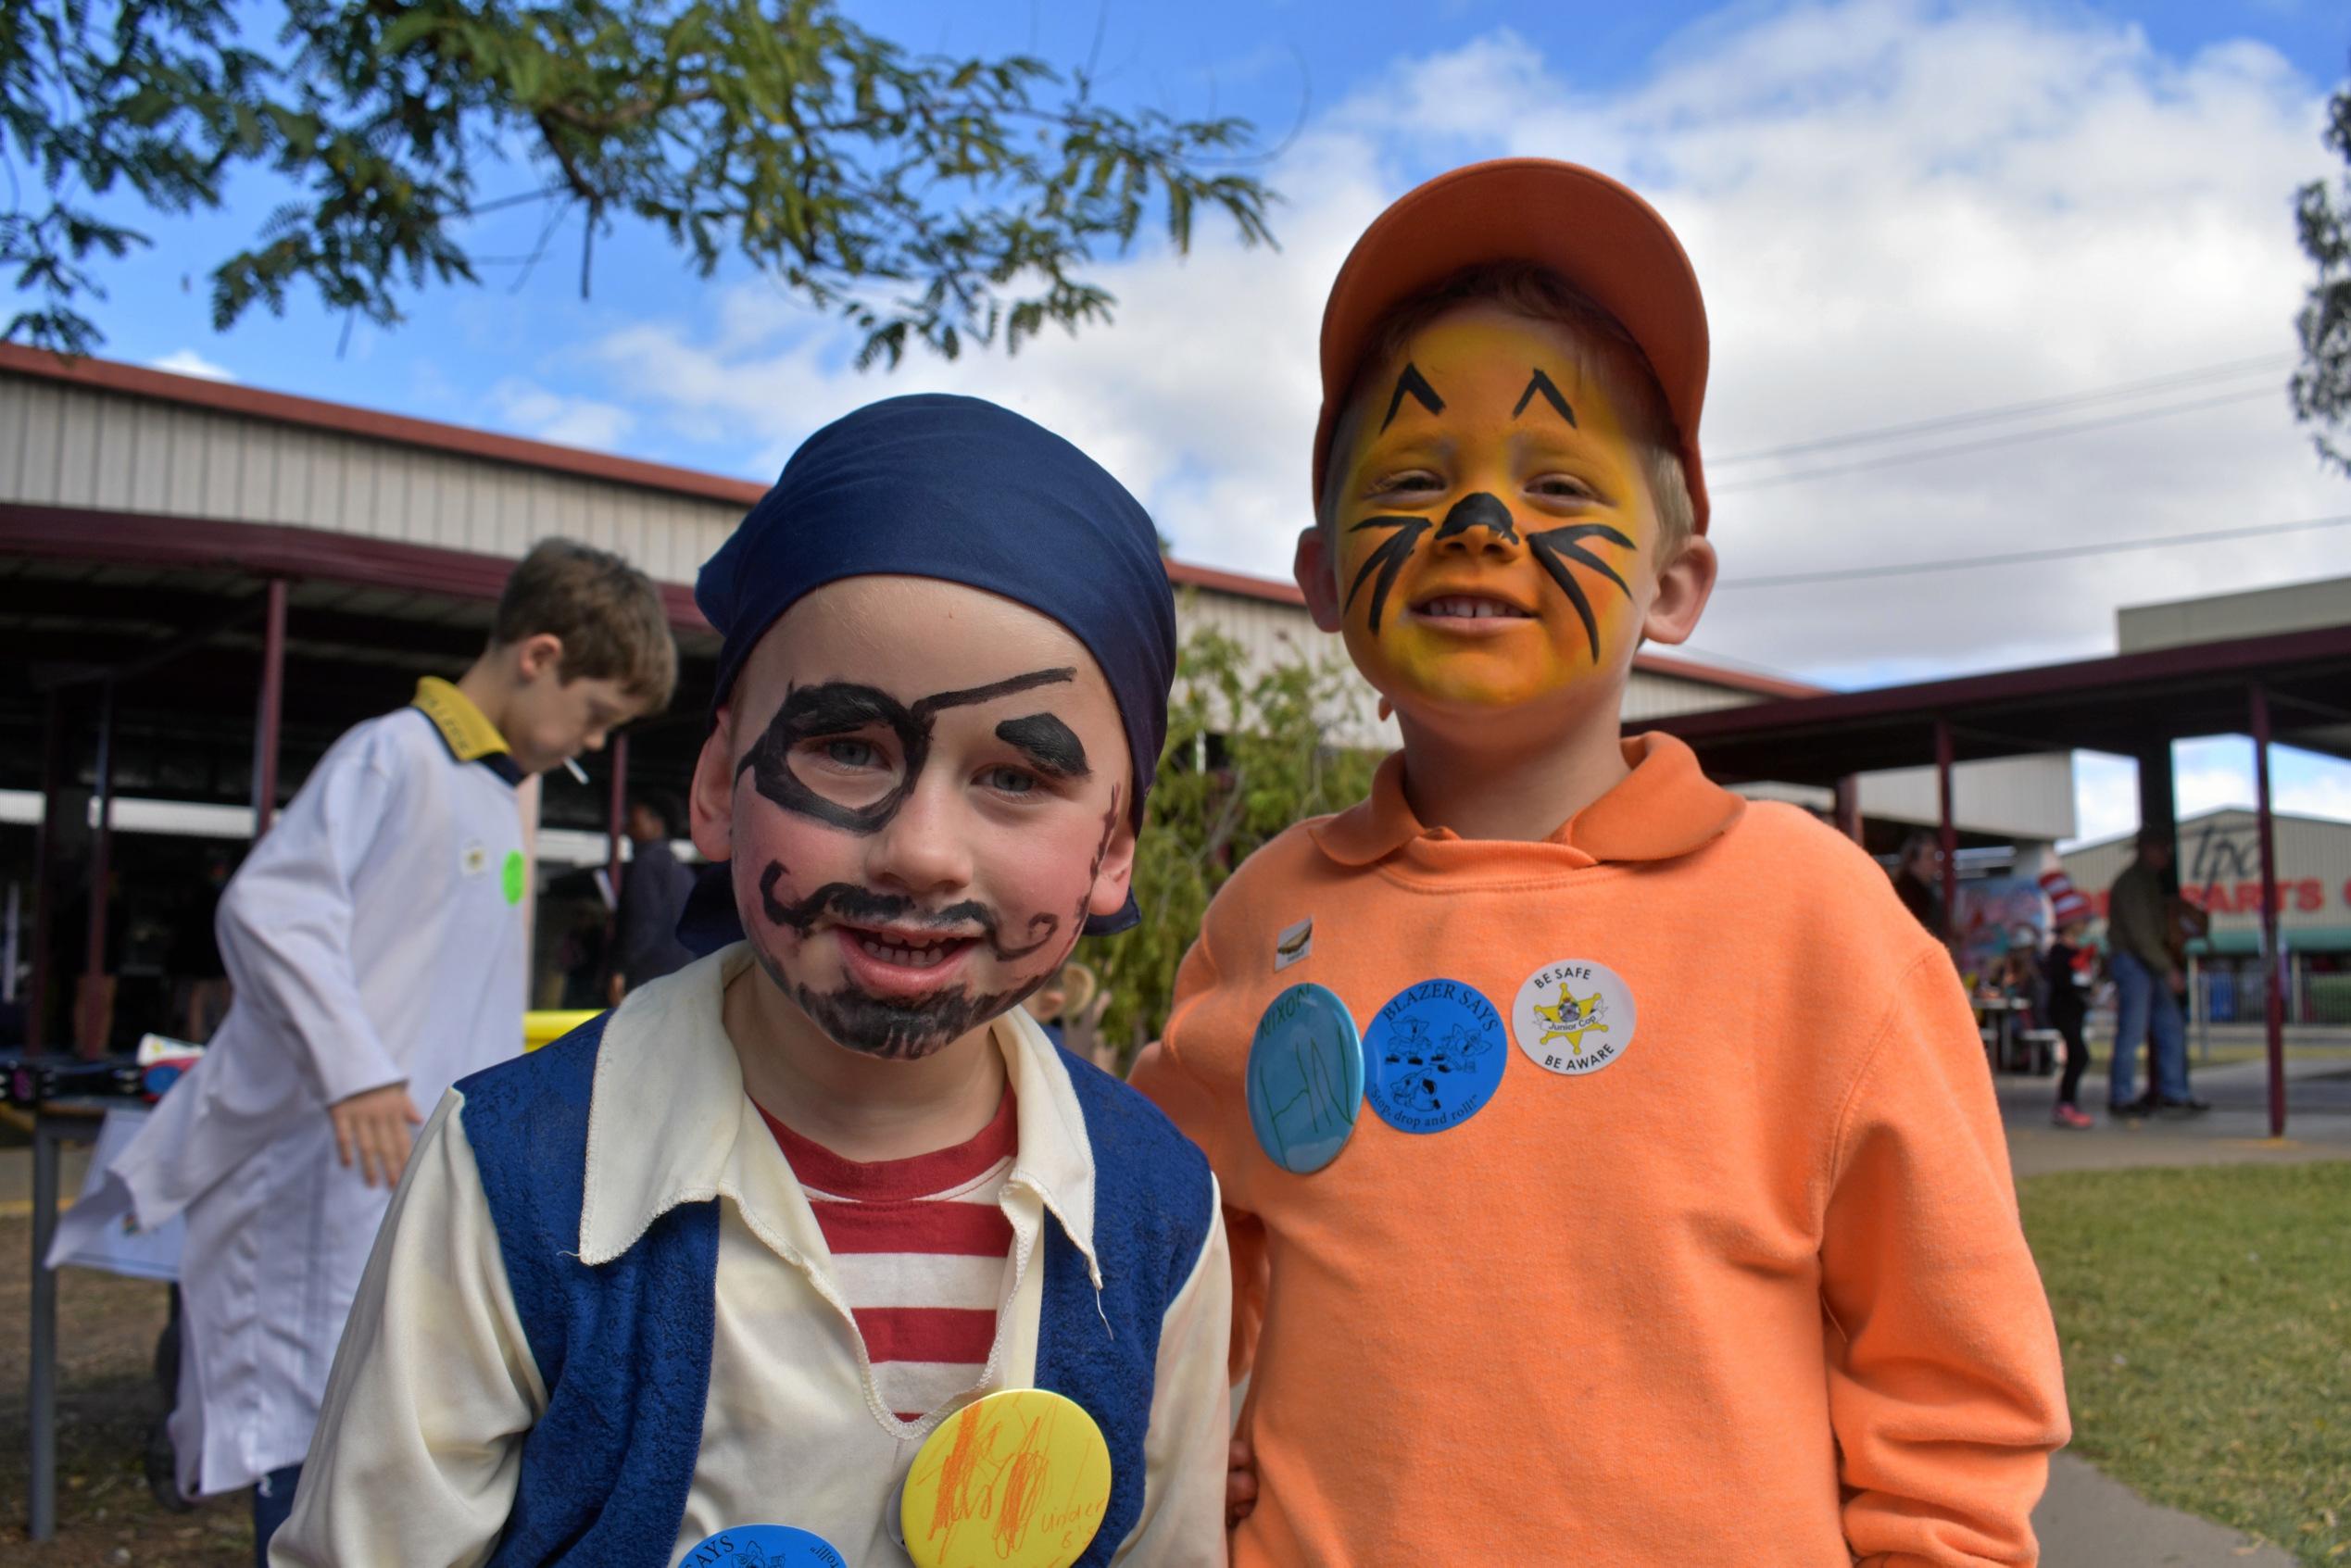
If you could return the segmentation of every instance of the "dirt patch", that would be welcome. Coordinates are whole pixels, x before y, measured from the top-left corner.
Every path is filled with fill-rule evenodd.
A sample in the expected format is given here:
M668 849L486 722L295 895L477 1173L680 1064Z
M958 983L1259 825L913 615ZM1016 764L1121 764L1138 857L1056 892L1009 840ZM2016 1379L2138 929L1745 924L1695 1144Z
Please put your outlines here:
M250 1502L243 1493L207 1501L185 1512L167 1511L148 1490L145 1457L150 1432L167 1404L153 1370L157 1340L169 1316L165 1286L78 1269L62 1270L58 1276L58 1525L57 1540L36 1549L23 1545L29 1514L29 1458L26 1445L30 1305L30 1220L0 1216L0 1556L43 1568L241 1568L251 1562Z

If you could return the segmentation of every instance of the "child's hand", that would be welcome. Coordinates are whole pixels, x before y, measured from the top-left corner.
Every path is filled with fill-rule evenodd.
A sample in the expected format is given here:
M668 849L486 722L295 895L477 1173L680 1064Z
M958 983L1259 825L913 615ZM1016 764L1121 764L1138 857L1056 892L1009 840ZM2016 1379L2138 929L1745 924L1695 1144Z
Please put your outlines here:
M1252 1451L1246 1438L1236 1437L1231 1442L1228 1456L1227 1491L1227 1530L1234 1528L1252 1512L1257 1497L1257 1486Z
M423 1122L402 1084L392 1084L350 1097L329 1107L341 1164L351 1169L356 1155L363 1182L370 1186L376 1185L378 1173L386 1188L397 1185L413 1142L413 1128Z

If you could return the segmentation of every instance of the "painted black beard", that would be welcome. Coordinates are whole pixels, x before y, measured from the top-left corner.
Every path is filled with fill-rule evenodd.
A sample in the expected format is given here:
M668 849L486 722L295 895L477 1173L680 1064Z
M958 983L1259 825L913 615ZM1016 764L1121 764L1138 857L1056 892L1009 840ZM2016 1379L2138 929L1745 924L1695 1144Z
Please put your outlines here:
M976 997L961 988L907 1000L879 997L849 985L828 993L789 981L755 942L752 947L763 972L836 1045L882 1060L914 1060L932 1055L1027 998L1054 971L1050 968L1015 990Z

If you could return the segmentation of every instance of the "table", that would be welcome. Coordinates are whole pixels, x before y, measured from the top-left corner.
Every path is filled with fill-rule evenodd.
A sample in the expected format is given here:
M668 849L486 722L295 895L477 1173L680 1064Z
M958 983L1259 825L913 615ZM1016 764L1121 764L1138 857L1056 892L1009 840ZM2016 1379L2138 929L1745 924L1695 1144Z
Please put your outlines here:
M2003 995L1970 998L1980 1025L1988 1013L1993 1036L1985 1046L1992 1071L1996 1074L2006 1069L2016 1018L2025 1008L2023 1001Z
M125 1102L118 1098L89 1097L49 1100L34 1107L31 1297L31 1359L29 1377L29 1526L32 1541L50 1541L56 1535L56 1400L57 1316L56 1277L45 1262L57 1223L59 1191L59 1152L66 1143L94 1143L106 1111Z

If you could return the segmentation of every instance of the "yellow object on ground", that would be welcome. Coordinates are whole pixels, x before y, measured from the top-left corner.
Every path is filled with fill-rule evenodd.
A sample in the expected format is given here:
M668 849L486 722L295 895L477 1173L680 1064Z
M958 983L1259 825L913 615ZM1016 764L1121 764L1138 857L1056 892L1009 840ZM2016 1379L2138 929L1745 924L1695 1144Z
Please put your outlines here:
M597 1016L600 1010L531 1010L523 1014L523 1049L527 1053L549 1044L581 1024Z

